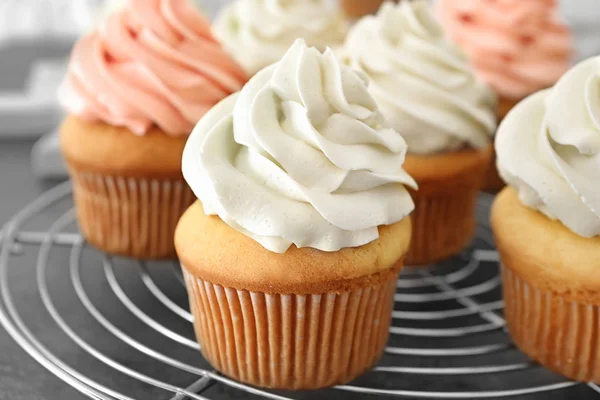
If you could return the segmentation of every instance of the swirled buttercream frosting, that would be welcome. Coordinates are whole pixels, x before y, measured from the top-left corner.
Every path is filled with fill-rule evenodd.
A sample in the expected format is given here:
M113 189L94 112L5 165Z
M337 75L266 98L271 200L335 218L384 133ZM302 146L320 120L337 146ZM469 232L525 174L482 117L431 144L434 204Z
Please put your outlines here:
M526 205L540 211L551 219L559 220L574 232L584 237L600 236L600 56L581 63L564 75L554 87L532 95L514 108L500 126L496 144L498 169L507 183L516 189L522 202Z
M472 63L480 77L491 86L500 96L510 99L520 99L539 90L550 87L568 70L573 50L572 37L568 28L557 16L558 0L439 0L437 7L440 19L449 36L467 52Z
M206 215L217 215L228 225L254 239L271 252L284 253L292 245L331 252L350 247L359 247L379 238L378 227L395 223L406 218L415 206L405 186L416 187L415 181L402 169L406 153L406 144L402 136L388 126L368 92L364 76L341 64L330 49L322 53L299 39L278 63L264 69L252 78L240 92L221 102L200 121L189 138L183 157L183 175L201 201Z
M427 154L455 151L467 147L481 149L489 146L496 128L496 99L491 90L476 77L463 53L445 40L441 27L435 20L428 1L403 1L399 5L389 2L385 3L376 16L366 17L359 21L351 31L341 52L343 61L367 75L371 83L369 90L388 121L406 139L410 153Z
M69 113L90 120L97 120L116 126L122 126L141 136L154 124L169 135L188 135L198 120L217 102L240 89L246 80L244 71L225 51L211 34L209 22L188 0L129 0L105 18L99 27L82 38L76 45L73 51L66 80L62 86L59 95L61 102Z

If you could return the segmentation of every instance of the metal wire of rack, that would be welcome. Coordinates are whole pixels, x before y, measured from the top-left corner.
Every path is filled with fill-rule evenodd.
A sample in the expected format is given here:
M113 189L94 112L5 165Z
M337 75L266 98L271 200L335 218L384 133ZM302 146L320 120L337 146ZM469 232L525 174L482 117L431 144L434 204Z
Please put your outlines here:
M478 399L543 395L545 400L553 392L560 398L570 398L576 389L578 398L597 398L600 388L595 385L567 381L530 362L515 349L504 329L498 260L490 230L486 223L491 197L483 196L479 203L480 225L474 247L461 256L429 268L407 269L399 280L389 346L380 364L372 372L350 384L319 392L289 393L262 390L244 385L218 374L201 357L193 333L181 272L177 264L156 264L115 259L89 248L75 228L75 216L71 200L71 186L67 183L54 188L23 209L0 232L0 322L14 339L27 353L60 379L90 398L103 400L160 399L176 400L237 398L260 399L322 399L375 398ZM15 302L15 287L30 292L31 302ZM42 216L50 225L40 230L26 230L27 226ZM14 272L17 267L27 269L31 276L19 279Z

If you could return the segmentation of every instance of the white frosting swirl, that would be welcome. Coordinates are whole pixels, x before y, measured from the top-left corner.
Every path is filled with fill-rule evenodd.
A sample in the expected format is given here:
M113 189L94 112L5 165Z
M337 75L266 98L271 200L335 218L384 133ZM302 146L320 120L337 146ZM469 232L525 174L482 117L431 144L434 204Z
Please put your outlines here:
M503 178L518 191L521 201L526 205L542 212L550 218L559 220L574 232L584 237L600 236L600 56L580 63L570 71L552 88L533 95L514 108L504 120L498 131L496 145L498 156L498 168Z
M348 29L348 25L339 9L331 6L330 2L326 0L238 0L223 9L216 19L213 28L216 36L251 76L261 69L278 61L282 57L297 38L304 38L309 45L324 50L328 46L340 45L343 41Z
M270 251L283 253L293 244L329 252L364 245L379 238L378 227L395 223L408 216L415 207L405 185L416 188L415 182L402 168L406 153L406 143L398 133L387 127L373 100L368 93L366 83L356 72L341 64L329 49L323 54L314 48L308 48L303 40L298 40L280 62L261 71L238 93L221 102L200 121L187 143L183 158L183 173L188 183L203 204L205 213L218 216L233 228L256 240Z
M496 98L492 91L476 78L463 54L445 40L441 27L434 19L428 3L420 1L404 1L397 5L389 2L384 4L377 15L363 18L351 31L341 52L344 62L365 73L371 82L369 89L381 110L394 129L401 133L406 140L411 153L429 154L457 150L467 146L480 149L489 145L496 128Z

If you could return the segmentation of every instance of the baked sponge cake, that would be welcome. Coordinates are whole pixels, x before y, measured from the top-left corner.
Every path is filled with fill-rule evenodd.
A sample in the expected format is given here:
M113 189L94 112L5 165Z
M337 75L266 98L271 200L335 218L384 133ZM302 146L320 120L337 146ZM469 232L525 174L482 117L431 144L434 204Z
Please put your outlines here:
M218 216L207 216L198 201L184 215L177 229L176 243L185 274L191 309L195 319L194 328L205 358L219 371L242 382L264 387L296 390L321 388L348 382L370 369L379 359L387 342L397 278L410 242L411 223L409 217L393 225L380 228L380 239L360 247L343 249L337 252L324 252L309 248L292 247L284 254L271 253L254 240L227 226Z
M322 53L298 39L280 62L257 73L239 93L221 102L199 122L185 147L182 173L199 199L183 216L176 230L175 243L184 271L197 337L206 358L221 372L243 382L264 387L284 389L315 389L348 382L370 368L380 358L387 340L396 281L410 244L413 202L406 186L416 188L413 179L402 169L407 145L399 134L388 127L368 93L364 77L340 63L330 50Z
M517 346L532 358L546 367L575 380L600 382L600 365L595 361L599 358L600 268L600 129L599 125L600 103L595 95L600 81L600 58L593 58L579 64L561 78L554 88L540 92L526 99L512 110L501 125L496 144L499 172L509 185L497 198L492 209L492 225L503 266L505 314L509 329Z

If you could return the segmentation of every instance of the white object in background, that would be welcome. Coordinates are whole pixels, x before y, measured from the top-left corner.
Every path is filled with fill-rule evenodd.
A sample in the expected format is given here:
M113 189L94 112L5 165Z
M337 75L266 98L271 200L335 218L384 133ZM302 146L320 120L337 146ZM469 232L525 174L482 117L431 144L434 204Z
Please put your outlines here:
M12 39L28 39L62 37L76 37L92 25L96 11L103 2L102 0L3 0L0 4L0 42Z
M16 132L13 128L13 133L27 134L44 132L53 127L57 126L63 114L57 101L56 94L58 87L64 78L67 67L67 62L41 62L34 66L30 85L27 86L30 99L22 100L19 108L14 105L6 104L6 109L12 108L12 115L19 128L20 132ZM67 172L60 150L59 141L57 132L52 132L47 134L36 143L32 151L32 165L34 173L41 178L66 178ZM0 114L0 120L3 121L9 116ZM0 96L0 111L2 102Z
M59 179L67 177L67 169L60 150L60 144L58 130L47 134L38 141L37 141L32 150L31 158L33 171L36 176L40 178L46 178Z
M2 50L11 47L22 48L23 53L30 53L44 43L50 46L57 43L71 43L94 24L100 6L104 4L104 0L0 0L0 57L4 56ZM57 102L56 91L64 76L65 68L64 63L41 59L31 64L18 67L31 70L23 91L15 92L0 92L0 138L8 137L21 138L25 136L38 136L52 128L58 121L61 113Z
M569 24L573 32L576 50L576 61L580 61L590 57L600 55L600 26L598 22L600 19L600 6L598 0L561 0L561 14Z
M1 124L0 137L12 137L37 136L56 124L59 120L61 112L56 99L56 91L65 74L66 62L43 60L33 64L25 88L24 92L0 92L0 120Z

